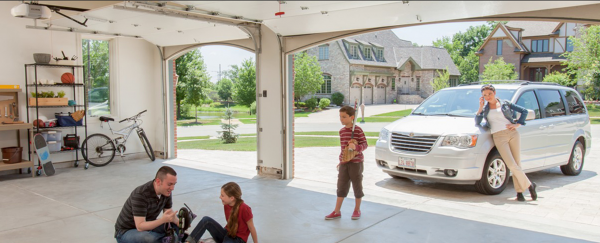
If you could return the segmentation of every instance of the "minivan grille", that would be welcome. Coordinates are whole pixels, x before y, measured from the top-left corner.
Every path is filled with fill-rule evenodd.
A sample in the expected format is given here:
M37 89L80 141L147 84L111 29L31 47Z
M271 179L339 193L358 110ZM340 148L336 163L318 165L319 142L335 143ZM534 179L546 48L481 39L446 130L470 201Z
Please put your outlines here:
M428 153L431 149L437 140L439 136L432 135L422 136L412 136L412 137L407 134L401 133L392 133L391 139L391 143L392 147L396 150L413 152L422 153Z

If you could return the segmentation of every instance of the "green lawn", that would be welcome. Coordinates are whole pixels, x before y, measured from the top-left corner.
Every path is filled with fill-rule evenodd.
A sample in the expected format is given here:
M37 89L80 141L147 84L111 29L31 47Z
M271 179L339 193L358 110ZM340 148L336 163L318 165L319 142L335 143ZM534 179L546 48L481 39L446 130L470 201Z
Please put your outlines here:
M244 124L256 124L256 120L255 118L253 119L240 119L238 120Z
M296 112L294 113L294 117L309 117L307 116L313 112L302 111L300 112Z
M592 118L591 120L591 124L600 124L600 119L598 118Z
M213 150L236 151L256 151L256 137L239 137L237 143L229 144L224 144L220 139L213 139L178 143L178 149L196 149ZM295 137L295 148L312 147L335 147L340 146L339 138L327 138L305 137ZM377 139L367 139L367 141L370 146L374 146Z
M182 137L178 137L177 140L180 141L188 140L201 139L207 139L211 136L206 135L208 136L198 136Z
M377 122L381 122L390 123L402 118L403 117L365 117L365 122L370 122L368 123ZM360 123L361 119L360 117L358 120L359 123L357 123L360 127Z
M600 117L600 105L594 105L588 104L587 106L588 112L590 117Z
M412 111L412 109L405 109L407 110L403 110L386 113L375 115L373 116L378 117L395 117L399 118L401 117L408 116Z

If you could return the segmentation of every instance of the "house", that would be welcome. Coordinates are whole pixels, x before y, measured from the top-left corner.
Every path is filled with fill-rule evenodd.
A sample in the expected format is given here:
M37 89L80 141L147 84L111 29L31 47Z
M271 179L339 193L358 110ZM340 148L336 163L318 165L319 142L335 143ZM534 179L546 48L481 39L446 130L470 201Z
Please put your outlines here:
M420 47L414 46L410 41L402 40L390 30L385 30L345 38L327 43L307 50L307 54L318 57L325 81L321 89L313 96L319 98L330 98L332 93L339 92L344 95L344 104L353 104L355 100L364 101L364 105L375 104L407 103L418 104L434 92L430 82L438 76L436 71L449 70L450 74L450 83L456 86L460 73L445 49L428 46ZM313 95L305 97L309 99Z
M575 36L578 24L562 22L520 21L511 21L505 24L500 23L494 28L476 53L480 57L479 66L479 73L482 74L487 63L502 57L506 63L511 63L515 66L515 70L518 74L518 79L533 81L542 81L544 76L555 71L562 72L566 66L562 62L566 61L566 58L561 56L565 52L573 50L573 45L568 39L569 36Z

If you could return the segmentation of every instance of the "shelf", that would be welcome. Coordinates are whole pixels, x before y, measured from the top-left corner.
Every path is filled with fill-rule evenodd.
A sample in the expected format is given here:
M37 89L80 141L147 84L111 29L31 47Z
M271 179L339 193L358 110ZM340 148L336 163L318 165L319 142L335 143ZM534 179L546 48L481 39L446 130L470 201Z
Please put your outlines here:
M0 131L18 130L25 129L29 129L33 128L33 124L31 123L23 123L21 124L0 124Z
M85 107L85 105L75 105L73 106L29 106L29 108L61 108L78 107Z
M55 64L39 64L35 63L33 64L25 64L26 67L32 67L36 66L45 67L55 68L66 67L70 68L75 67L85 67L82 65L73 65Z
M67 150L55 151L51 151L50 154L54 154L63 153L75 152L79 150L80 149L75 149L71 150ZM32 152L35 154L38 152L34 151Z
M81 83L67 84L59 83L55 83L57 84L27 84L27 86L32 87L36 87L34 86L41 87L69 87L78 86L82 86L85 84Z
M33 165L35 164L31 161L25 161L25 160L23 161L18 163L8 164L1 161L0 162L0 171L8 170L26 168L35 166Z
M41 128L34 127L34 129L45 130L63 129L76 128L74 127L79 128L84 128L85 126L86 125L82 125L80 126L65 126L49 127L39 127Z

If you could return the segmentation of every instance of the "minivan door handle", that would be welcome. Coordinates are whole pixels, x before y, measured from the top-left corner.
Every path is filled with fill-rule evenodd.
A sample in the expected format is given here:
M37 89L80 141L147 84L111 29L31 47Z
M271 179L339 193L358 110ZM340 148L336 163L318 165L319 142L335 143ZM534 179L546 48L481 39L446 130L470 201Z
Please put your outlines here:
M540 126L539 129L541 130L545 130L546 128L546 126Z

